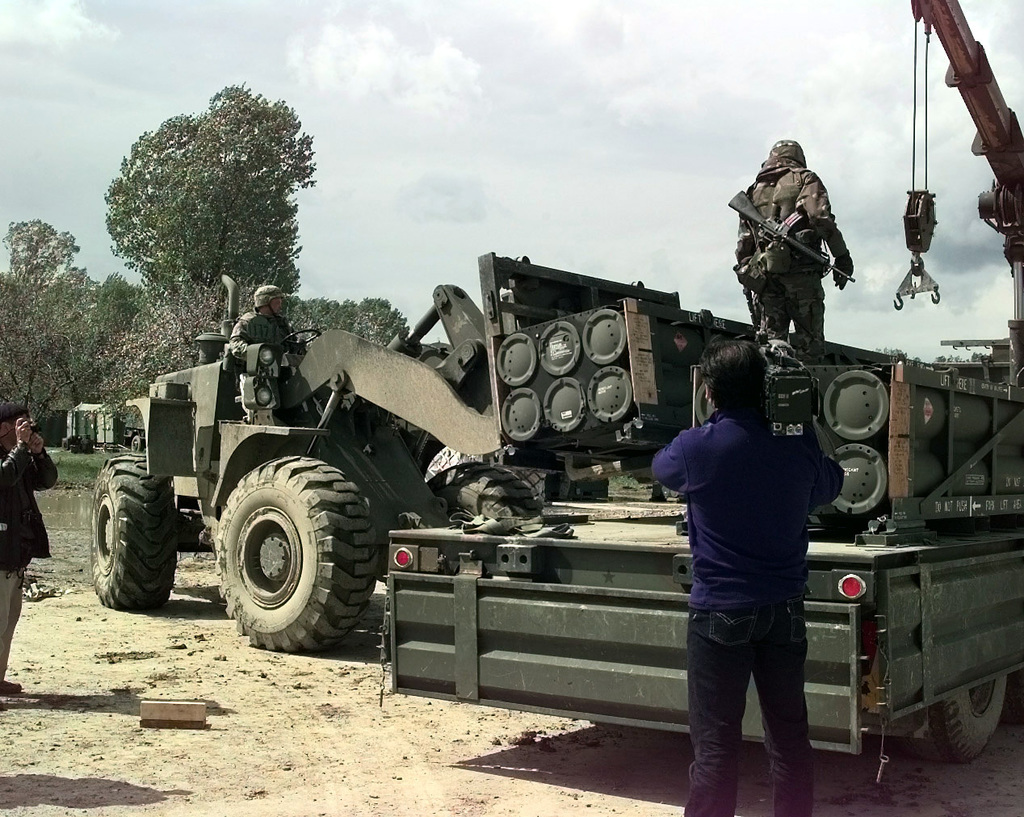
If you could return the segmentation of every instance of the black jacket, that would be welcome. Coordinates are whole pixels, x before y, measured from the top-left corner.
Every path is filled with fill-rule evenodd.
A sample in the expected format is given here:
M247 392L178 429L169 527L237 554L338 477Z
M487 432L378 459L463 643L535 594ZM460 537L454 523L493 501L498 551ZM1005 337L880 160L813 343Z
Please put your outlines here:
M56 483L58 474L55 464L45 451L38 456L32 455L25 444L18 444L9 452L0 451L4 458L0 466L0 571L19 570L27 566L32 558L46 558L50 556L48 536L33 491L50 488ZM32 538L26 540L23 534L23 525L31 525Z

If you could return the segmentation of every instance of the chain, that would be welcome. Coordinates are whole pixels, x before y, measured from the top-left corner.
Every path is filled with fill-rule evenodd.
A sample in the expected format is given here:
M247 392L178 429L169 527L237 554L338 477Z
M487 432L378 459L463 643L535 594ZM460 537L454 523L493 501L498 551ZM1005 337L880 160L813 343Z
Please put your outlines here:
M379 696L379 707L382 709L387 685L387 674L390 661L390 635L391 621L390 594L385 591L384 602L384 613L380 631L380 660L381 670Z
M881 619L886 625L884 629L876 630L876 649L885 667L885 672L881 682L881 691L884 695L890 679L888 658L882 646L881 635L887 632L887 621L884 616L879 616L876 620ZM885 768L890 759L885 752L886 726L889 718L884 713L880 719L881 725L881 741L879 753L879 765L876 777L876 785L881 783ZM880 704L887 707L887 703Z

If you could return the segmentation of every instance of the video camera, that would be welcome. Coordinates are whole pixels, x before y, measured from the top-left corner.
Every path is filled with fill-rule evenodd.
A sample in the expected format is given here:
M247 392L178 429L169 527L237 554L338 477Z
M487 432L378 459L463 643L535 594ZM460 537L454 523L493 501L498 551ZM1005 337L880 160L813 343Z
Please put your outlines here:
M810 427L820 410L820 398L817 381L801 362L787 354L788 348L783 344L769 343L761 348L767 363L764 381L762 408L771 426L772 433L778 436L788 436L804 434L805 427Z

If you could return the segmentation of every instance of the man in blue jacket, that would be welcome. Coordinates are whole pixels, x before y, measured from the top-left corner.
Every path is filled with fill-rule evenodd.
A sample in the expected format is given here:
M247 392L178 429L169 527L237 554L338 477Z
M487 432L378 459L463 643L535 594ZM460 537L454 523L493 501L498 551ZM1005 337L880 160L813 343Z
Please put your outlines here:
M694 758L686 817L732 817L735 812L743 716L749 680L753 676L762 710L773 784L775 817L803 817L813 812L813 774L804 691L804 666L807 650L802 599L807 581L808 511L835 499L842 487L843 468L823 454L815 435L774 436L761 409L766 362L757 345L740 339L709 343L699 366L715 412L704 425L684 431L653 458L653 473L659 483L688 497L688 533L694 562L687 647L688 710Z

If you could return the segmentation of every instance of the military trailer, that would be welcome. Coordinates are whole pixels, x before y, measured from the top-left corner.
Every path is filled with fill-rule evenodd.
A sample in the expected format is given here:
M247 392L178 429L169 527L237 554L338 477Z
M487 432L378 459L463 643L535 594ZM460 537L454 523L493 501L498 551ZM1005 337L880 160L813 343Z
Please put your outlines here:
M857 349L829 345L827 364L809 368L821 389L817 434L848 474L838 499L813 513L807 594L807 695L814 746L857 754L865 731L899 738L921 755L965 762L980 753L1001 719L1024 723L1024 388L987 382ZM691 559L684 518L668 517L573 523L574 537L553 526L537 535L467 533L450 529L392 531L387 624L393 691L614 723L686 731L686 628ZM679 308L674 294L634 289L624 297L607 282L485 255L480 263L492 365L492 389L509 460L531 448L559 452L572 474L642 473L655 450L710 411L689 371L714 335L752 336L752 327ZM762 736L756 695L751 694L744 729L749 738ZM773 388L780 417L792 398L783 375Z
M956 342L1007 352L990 365L938 368L879 358L868 352L830 346L825 362L807 372L819 382L821 402L808 414L802 374L776 370L766 381L766 412L782 432L814 413L814 431L847 472L838 500L812 513L806 610L809 648L806 691L814 745L857 754L864 731L896 737L922 756L963 762L980 754L1000 720L1024 724L1024 388L1024 138L1017 118L1005 103L984 49L975 39L957 0L912 0L914 18L937 35L951 63L945 82L959 91L978 130L971 150L987 159L996 179L978 201L979 216L1005 239L1003 250L1013 276L1013 313L1007 339ZM684 520L634 520L577 524L574 536L468 535L450 531L394 531L390 552L388 629L394 691L612 722L686 731L686 607L691 561ZM752 331L648 292L612 298L609 284L528 270L484 258L481 262L494 402L504 442L522 458L552 452L566 461L568 474L581 478L642 471L656 449L680 429L708 418L696 377L687 376L710 334L744 335ZM938 304L938 285L923 269L936 221L932 192L911 189L903 222L912 263L893 304L927 293ZM757 703L751 695L743 730L749 738L762 735Z

